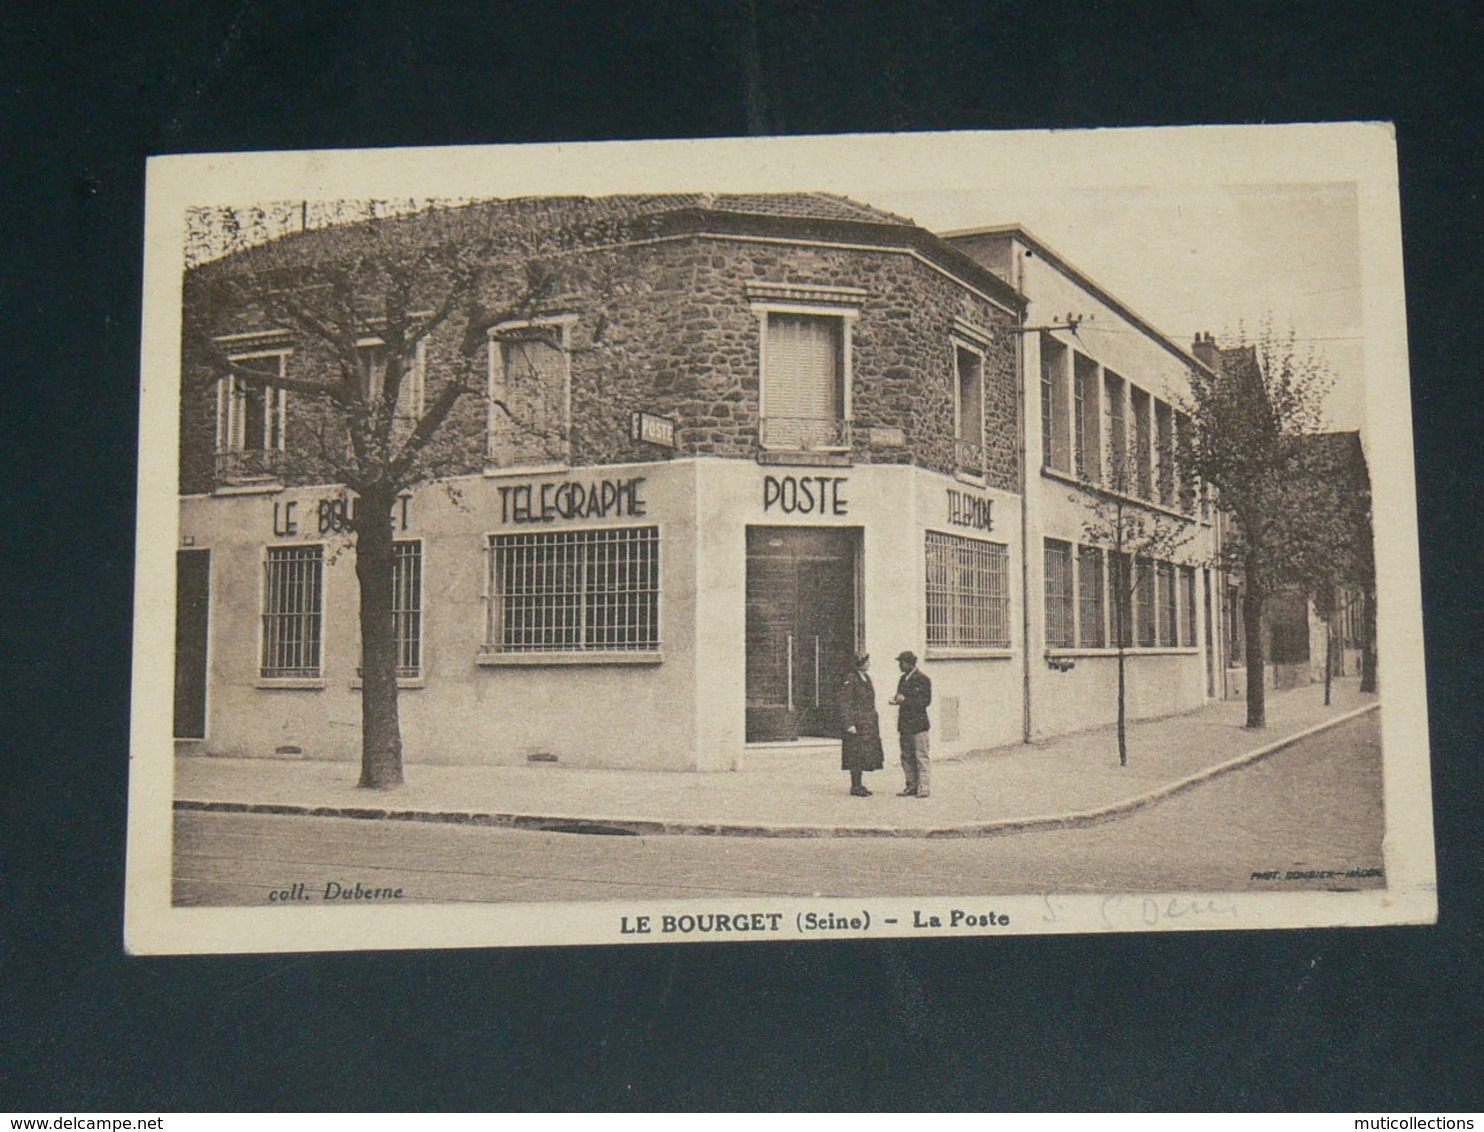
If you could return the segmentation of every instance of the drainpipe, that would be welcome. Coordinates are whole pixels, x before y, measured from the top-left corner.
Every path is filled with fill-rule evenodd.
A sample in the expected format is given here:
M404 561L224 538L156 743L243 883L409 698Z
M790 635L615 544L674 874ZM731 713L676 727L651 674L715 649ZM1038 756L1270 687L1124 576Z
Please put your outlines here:
M1021 499L1020 515L1022 543L1021 589L1022 593L1022 737L1024 743L1030 743L1032 738L1030 630L1031 626L1030 613L1028 488L1025 392L1025 359L1024 342L1028 311L1022 310L1015 338L1016 352L1015 372L1019 487ZM1016 289L1023 297L1023 252L1016 252Z

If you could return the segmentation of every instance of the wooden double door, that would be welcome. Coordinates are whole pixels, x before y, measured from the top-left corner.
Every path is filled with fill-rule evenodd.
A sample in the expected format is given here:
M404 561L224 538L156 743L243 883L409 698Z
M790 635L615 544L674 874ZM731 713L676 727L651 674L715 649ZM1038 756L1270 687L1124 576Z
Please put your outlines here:
M860 528L758 527L747 528L746 593L746 740L752 742L791 740L803 736L838 737L835 696L852 667L860 632Z

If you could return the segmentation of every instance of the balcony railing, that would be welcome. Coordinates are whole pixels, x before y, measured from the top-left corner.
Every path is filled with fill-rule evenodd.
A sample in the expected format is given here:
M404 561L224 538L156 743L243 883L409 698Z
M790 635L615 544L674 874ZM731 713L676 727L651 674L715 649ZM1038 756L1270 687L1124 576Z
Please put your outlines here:
M796 452L849 450L852 444L851 424L848 420L838 419L770 417L761 420L760 441L763 449Z
M284 453L276 449L258 450L224 450L215 452L215 473L218 481L233 483L278 479L282 472Z

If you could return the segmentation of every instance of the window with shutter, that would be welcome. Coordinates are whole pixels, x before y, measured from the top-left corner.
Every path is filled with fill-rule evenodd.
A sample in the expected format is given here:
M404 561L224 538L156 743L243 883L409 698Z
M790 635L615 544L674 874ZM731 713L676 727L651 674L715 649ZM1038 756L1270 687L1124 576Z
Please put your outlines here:
M773 448L804 450L849 446L845 428L845 319L839 316L769 311L765 319L763 359L764 445Z
M498 328L492 332L490 398L489 461L499 468L564 464L569 460L570 405L570 367L566 341L566 321Z
M369 337L357 342L357 354L361 383L361 394L368 408L376 410L385 394L389 360L386 346L379 338ZM398 385L397 400L393 413L395 420L409 424L414 423L424 410L425 363L425 342L419 342L412 351Z

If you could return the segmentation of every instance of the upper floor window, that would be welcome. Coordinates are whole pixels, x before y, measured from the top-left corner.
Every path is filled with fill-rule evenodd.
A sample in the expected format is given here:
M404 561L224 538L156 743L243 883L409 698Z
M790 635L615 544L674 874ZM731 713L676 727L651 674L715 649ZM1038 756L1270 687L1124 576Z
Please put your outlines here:
M1073 417L1075 473L1084 480L1099 481L1102 474L1099 395L1100 391L1099 369L1097 363L1080 353L1073 353L1074 370L1073 377L1074 394Z
M357 354L361 384L361 393L368 407L376 408L385 394L389 360L388 351L382 339L370 337L357 341ZM407 363L397 389L397 399L394 414L398 421L412 422L421 416L424 406L425 368L425 343L419 341Z
M1127 384L1119 375L1104 370L1104 387L1105 449L1107 456L1107 469L1105 482L1115 490L1128 491L1130 487L1130 475L1127 418Z
M1071 392L1068 368L1069 352L1066 346L1044 333L1041 338L1041 395L1042 461L1044 466L1065 472L1072 472L1072 443L1070 409Z
M759 319L759 440L761 448L778 452L846 452L851 446L852 329L867 291L858 287L756 280L744 284L752 313Z
M1167 507L1173 508L1178 505L1175 431L1175 423L1173 411L1170 405L1162 401L1155 401L1155 469L1158 502Z
M572 317L502 325L491 330L489 439L488 460L496 467L549 466L566 464L569 458L571 400L570 337Z
M1176 470L1176 492L1179 510L1187 514L1193 514L1196 509L1197 486L1195 478L1177 465ZM1177 462L1183 453L1187 453L1194 439L1193 424L1187 415L1176 410L1174 414L1174 448Z
M1151 396L1145 391L1136 387L1130 387L1130 397L1133 419L1133 441L1131 486L1138 497L1147 500L1154 500L1152 471L1153 457L1153 425Z
M957 342L954 347L955 365L955 446L956 470L976 476L983 476L985 469L984 418L984 356L982 351Z
M287 392L278 384L285 374L289 353L286 349L230 355L231 368L217 384L216 459L218 476L225 479L251 479L272 477L278 474L285 445Z
M843 315L770 310L765 313L762 346L762 410L764 447L788 450L836 449L849 448L848 413L848 320Z

